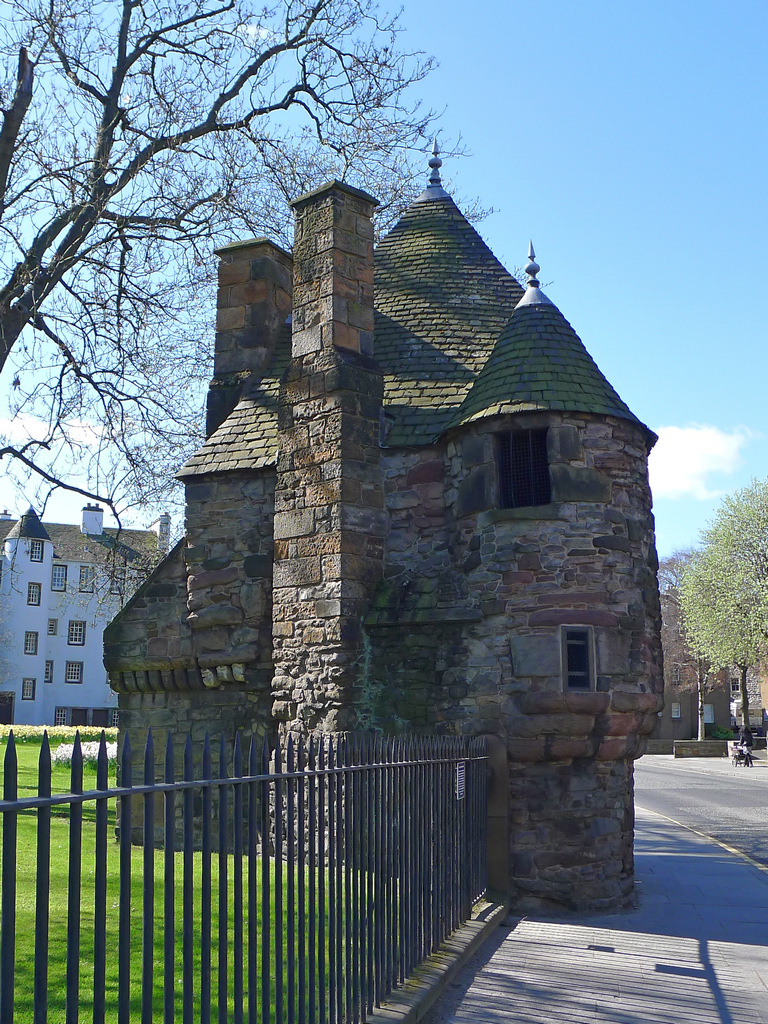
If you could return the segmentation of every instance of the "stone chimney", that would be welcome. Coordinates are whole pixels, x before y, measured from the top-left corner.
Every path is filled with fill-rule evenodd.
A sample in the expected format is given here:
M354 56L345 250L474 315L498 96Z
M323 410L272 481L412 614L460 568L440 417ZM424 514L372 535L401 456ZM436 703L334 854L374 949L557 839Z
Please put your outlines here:
M273 712L288 732L341 731L355 728L355 692L361 660L361 621L376 583L381 577L386 524L379 454L379 431L383 386L381 373L373 358L373 230L371 218L376 202L368 193L334 181L294 202L295 224L292 358L281 386L278 416L279 433L274 528L273 618Z
M82 512L81 533L94 536L101 536L103 533L103 509L97 504L89 504L83 507Z
M277 341L290 331L292 260L290 255L265 238L230 244L215 251L219 257L216 334L213 377L210 383L207 404L206 435L210 436L232 411L252 380L258 381L269 364Z
M155 522L150 525L149 529L156 534L157 538L158 554L163 556L168 553L170 545L170 536L171 518L169 514L163 513Z

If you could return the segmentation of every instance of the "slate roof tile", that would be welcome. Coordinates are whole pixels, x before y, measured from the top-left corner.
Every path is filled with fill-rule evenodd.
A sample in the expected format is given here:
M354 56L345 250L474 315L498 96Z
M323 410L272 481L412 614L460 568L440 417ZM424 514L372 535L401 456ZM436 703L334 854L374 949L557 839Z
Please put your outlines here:
M449 196L414 203L375 250L375 307L374 352L384 380L385 444L392 447L429 445L448 428L494 414L548 409L602 413L638 422L596 366L567 320L553 305L527 305L515 310L524 290L500 263ZM264 377L253 384L230 416L178 472L181 478L227 469L260 469L275 464L278 444L277 411L280 379L290 359L290 338L287 330Z

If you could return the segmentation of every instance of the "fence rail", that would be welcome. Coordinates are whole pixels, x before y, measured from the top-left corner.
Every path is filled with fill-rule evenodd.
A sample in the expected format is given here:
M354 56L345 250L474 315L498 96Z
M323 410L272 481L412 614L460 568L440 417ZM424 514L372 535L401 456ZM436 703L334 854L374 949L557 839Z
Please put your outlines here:
M52 793L51 751L46 736L40 749L36 797L20 794L16 744L10 735L4 757L0 915L0 1021L31 1020L150 1022L333 1024L362 1022L465 919L485 888L486 753L483 739L333 737L275 748L220 744L215 760L207 737L197 773L189 737L181 756L181 778L177 780L177 754L168 736L162 772L157 772L151 733L138 766L127 738L121 756L119 785L109 786L107 747L102 737L96 761L95 788L85 791L81 742L75 741L68 793Z

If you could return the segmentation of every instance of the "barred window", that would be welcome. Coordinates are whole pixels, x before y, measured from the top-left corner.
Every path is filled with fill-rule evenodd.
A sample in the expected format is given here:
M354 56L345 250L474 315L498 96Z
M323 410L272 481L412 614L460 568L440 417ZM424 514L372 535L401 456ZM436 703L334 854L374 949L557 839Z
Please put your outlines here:
M116 729L119 725L119 709L111 709L110 714L110 726Z
M68 683L82 683L83 679L83 662L79 662L67 661L65 671L65 681Z
M54 662L51 660L46 660L45 665L44 683L53 683L54 666Z
M673 666L673 681L675 685L680 685L682 676L681 667L678 663Z
M86 624L84 621L74 620L70 620L68 624L68 634L67 643L70 645L76 645L81 646L85 644Z
M29 582L28 587L27 604L31 606L40 606L41 602L41 584L34 582Z
M670 708L671 719L681 719L681 704L678 702L672 702Z
M545 429L518 431L497 435L497 460L499 484L499 498L501 507L513 508L548 504L551 500L551 492L546 439L547 433Z
M578 690L588 690L592 688L592 681L593 671L589 628L584 627L574 628L563 628L563 656L564 678L567 689Z
M79 572L79 592L94 593L95 567L81 564Z
M67 572L68 568L66 564L54 564L52 570L52 578L51 589L54 591L63 591L66 589L67 581Z
M41 540L36 540L32 539L30 543L30 560L36 562L42 562L44 554L44 542Z
M33 678L24 678L22 681L22 685L21 700L35 700L36 680Z
M58 619L54 618L50 618L48 621L47 634L50 636L56 636L58 633Z
M38 652L38 632L34 631L26 631L24 637L24 654L31 655L36 655Z
M59 726L66 726L68 723L67 719L68 717L68 709L64 707L56 707L54 714L54 725Z

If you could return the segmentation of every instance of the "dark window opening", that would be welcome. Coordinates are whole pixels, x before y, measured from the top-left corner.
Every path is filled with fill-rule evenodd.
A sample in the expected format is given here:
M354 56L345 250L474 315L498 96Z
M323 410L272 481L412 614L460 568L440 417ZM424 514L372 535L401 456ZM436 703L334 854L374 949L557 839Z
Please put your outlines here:
M74 707L70 709L70 726L87 726L88 722L88 708L78 708Z
M589 690L591 686L591 680L589 646L589 631L585 629L567 629L565 635L566 681L569 689Z
M548 504L551 500L551 491L546 442L547 429L518 431L498 436L498 462L500 503L501 507L513 508Z

